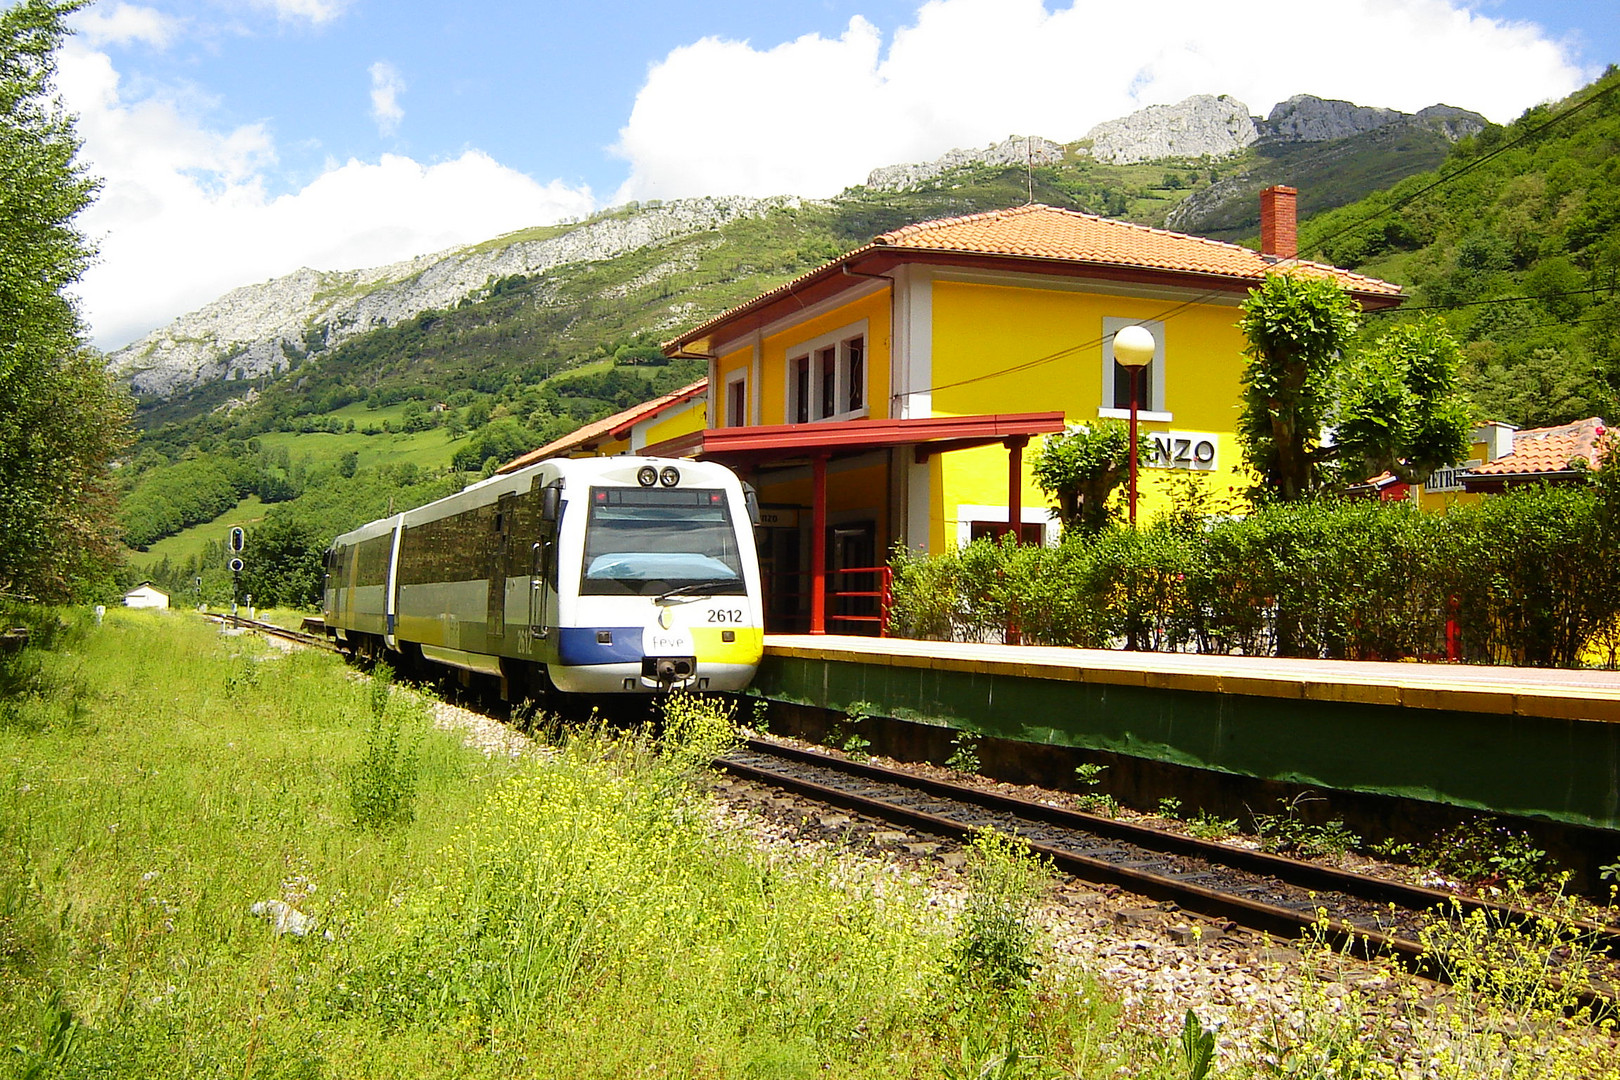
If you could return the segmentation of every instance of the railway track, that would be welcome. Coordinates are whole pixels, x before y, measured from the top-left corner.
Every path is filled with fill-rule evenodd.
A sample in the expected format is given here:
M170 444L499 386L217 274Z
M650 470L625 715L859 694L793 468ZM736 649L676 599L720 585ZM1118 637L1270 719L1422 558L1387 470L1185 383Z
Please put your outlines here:
M965 839L988 827L1019 838L1061 871L1092 883L1116 885L1137 894L1284 939L1320 933L1337 948L1365 958L1393 957L1422 975L1445 981L1444 964L1418 941L1426 913L1438 911L1452 916L1480 911L1508 925L1538 918L1528 911L1155 829L968 786L780 744L753 740L718 763L727 772L843 809L946 838ZM1602 980L1580 996L1593 1010L1610 1009L1620 995L1620 932L1594 923L1569 924L1601 958Z
M1453 918L1481 911L1498 924L1524 924L1544 916L1522 909L1166 831L966 785L796 747L753 739L716 763L731 774L825 804L942 838L965 840L987 828L1020 838L1059 870L1083 881L1107 885L1285 940L1319 934L1337 949L1367 959L1392 957L1423 976L1447 982L1444 961L1419 942L1421 928L1434 911ZM1614 1015L1620 996L1620 931L1594 922L1568 923L1598 960L1599 978L1577 996L1595 1014ZM212 615L220 624L254 630L308 646L339 651L323 636L229 615Z
M222 626L253 630L261 633L307 646L335 652L341 651L326 636L313 634L299 630L293 630L268 622L220 613L210 613L206 617L217 622Z

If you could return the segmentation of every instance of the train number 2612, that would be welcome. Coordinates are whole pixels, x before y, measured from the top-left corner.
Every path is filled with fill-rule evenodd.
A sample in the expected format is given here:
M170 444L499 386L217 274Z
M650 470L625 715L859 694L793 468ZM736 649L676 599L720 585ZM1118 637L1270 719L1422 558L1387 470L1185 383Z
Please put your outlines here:
M741 609L710 609L707 613L707 623L720 623L739 624L743 622L744 614Z

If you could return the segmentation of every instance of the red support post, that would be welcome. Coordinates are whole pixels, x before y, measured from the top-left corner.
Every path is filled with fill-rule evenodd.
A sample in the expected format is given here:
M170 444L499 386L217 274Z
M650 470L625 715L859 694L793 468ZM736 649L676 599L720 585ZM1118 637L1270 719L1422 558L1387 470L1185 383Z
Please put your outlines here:
M1008 438L1004 442L1009 454L1009 482L1008 505L1009 529L1016 538L1021 538L1022 452L1028 441L1028 437Z
M819 455L812 458L812 482L811 591L810 634L817 635L826 633L826 532L827 508L826 477L827 456Z

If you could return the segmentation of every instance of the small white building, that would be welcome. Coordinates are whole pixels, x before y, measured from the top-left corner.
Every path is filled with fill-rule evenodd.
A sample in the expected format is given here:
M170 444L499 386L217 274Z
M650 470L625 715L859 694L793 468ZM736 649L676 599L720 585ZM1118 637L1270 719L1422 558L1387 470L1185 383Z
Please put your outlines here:
M132 608L152 608L167 609L170 605L169 595L149 581L145 581L124 595L124 606Z

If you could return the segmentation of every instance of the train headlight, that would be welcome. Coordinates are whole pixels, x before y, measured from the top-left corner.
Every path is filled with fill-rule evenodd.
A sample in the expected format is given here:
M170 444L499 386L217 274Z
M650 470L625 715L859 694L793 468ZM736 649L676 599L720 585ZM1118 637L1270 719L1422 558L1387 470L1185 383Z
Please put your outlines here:
M650 487L658 482L658 472L656 468L649 465L645 465L640 468L637 473L637 479L641 486Z
M680 479L680 475L677 469L671 466L666 466L659 474L659 482L665 487L673 487L679 484Z

